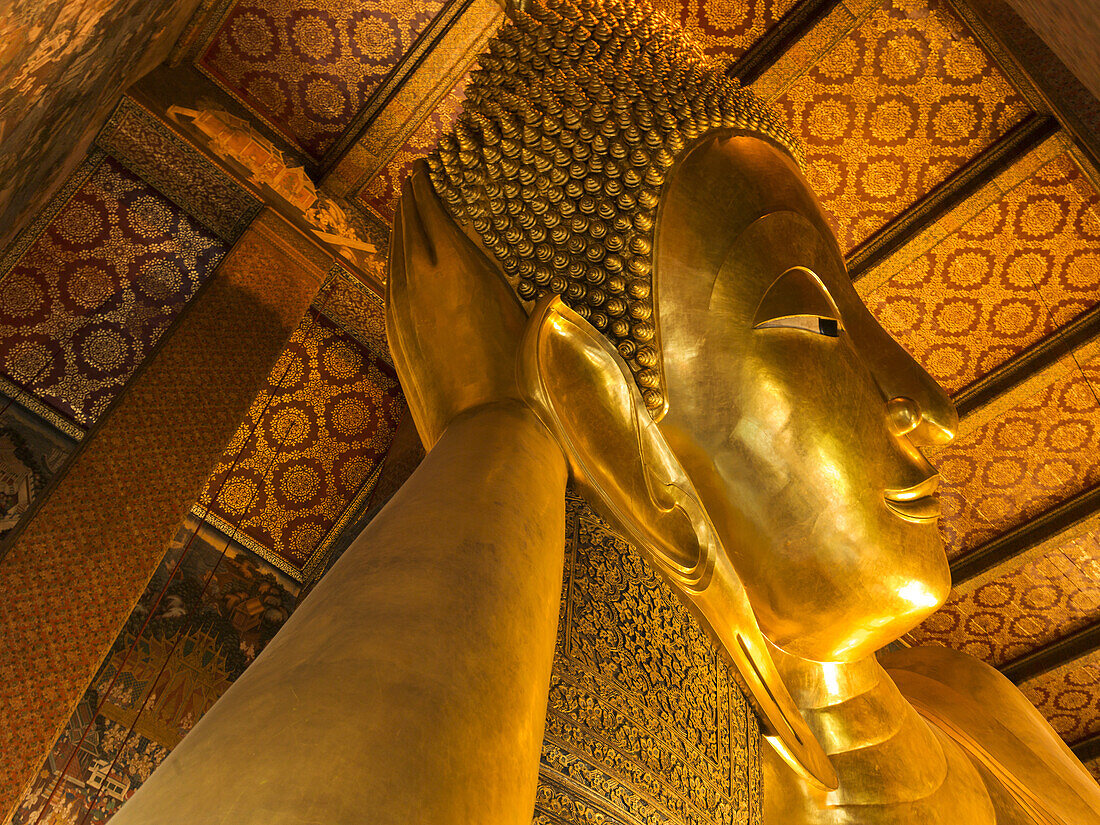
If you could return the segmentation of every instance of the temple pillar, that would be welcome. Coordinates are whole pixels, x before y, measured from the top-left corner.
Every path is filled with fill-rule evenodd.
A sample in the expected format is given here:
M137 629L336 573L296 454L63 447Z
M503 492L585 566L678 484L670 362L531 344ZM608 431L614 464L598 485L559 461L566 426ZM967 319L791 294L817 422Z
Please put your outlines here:
M85 442L66 473L0 563L0 716L8 721L0 747L0 823L6 819L75 706L162 557L166 543L172 537L324 279L332 260L267 208L257 216L129 384L121 398Z

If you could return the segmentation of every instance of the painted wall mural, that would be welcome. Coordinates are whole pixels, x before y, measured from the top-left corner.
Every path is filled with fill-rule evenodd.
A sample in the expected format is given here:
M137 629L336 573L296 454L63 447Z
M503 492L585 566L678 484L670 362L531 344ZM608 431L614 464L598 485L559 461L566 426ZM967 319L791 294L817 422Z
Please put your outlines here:
M216 529L190 517L170 544L163 560L12 820L13 825L52 823L59 825L88 825L104 823L147 778L171 750L275 635L297 604L299 585Z
M0 16L0 249L4 248L74 170L123 89L166 57L175 39L198 4L197 0L109 0L93 3L75 3L64 0L12 0Z
M86 173L73 177L74 191L58 199L60 207L31 245L19 251L0 282L0 373L16 388L43 402L64 418L86 429L105 411L184 306L214 270L226 251L225 244L171 201L112 158L97 152L89 156Z
M59 473L76 448L77 442L10 398L0 394L0 555L7 540L22 522L35 502Z

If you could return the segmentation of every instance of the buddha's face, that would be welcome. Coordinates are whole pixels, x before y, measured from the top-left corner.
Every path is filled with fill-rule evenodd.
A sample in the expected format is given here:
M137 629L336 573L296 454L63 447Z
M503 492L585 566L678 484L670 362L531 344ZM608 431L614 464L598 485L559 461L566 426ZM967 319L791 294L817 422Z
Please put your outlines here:
M877 323L857 296L818 204L794 164L782 153L754 137L711 138L686 156L667 185L658 216L655 255L656 308L670 410L659 426L693 481L746 588L765 635L788 652L817 661L848 661L864 657L908 630L936 608L949 591L949 573L938 530L937 474L917 448L951 441L958 417L947 395Z

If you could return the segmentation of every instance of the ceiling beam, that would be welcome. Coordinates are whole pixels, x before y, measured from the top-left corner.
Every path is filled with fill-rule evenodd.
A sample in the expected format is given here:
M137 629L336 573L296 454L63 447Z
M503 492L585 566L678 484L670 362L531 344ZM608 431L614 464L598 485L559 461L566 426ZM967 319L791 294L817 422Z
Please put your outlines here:
M926 231L953 209L994 179L1000 172L1034 149L1058 132L1058 123L1054 118L1037 114L1031 114L976 157L873 235L847 255L849 272L853 280L858 280L922 233Z
M1030 653L1001 666L999 670L1008 678L1018 684L1031 680L1055 670L1078 662L1100 651L1100 621L1041 647Z
M749 86L771 67L800 39L839 4L840 0L801 0L783 16L779 22L769 30L742 55L727 68L726 76L739 80L743 86Z
M961 418L972 418L977 413L1025 382L1050 370L1068 356L1100 341L1100 304L1087 311L1069 324L1016 355L996 369L983 376L957 393L953 399Z
M1042 554L1054 543L1064 543L1100 524L1100 486L1074 496L1021 525L996 537L950 563L952 579L956 591L965 584L965 589L972 589L994 577L999 569L1010 562L1019 563Z
M1089 737L1072 745L1071 749L1074 754L1082 763L1086 763L1100 757L1100 733L1096 733Z

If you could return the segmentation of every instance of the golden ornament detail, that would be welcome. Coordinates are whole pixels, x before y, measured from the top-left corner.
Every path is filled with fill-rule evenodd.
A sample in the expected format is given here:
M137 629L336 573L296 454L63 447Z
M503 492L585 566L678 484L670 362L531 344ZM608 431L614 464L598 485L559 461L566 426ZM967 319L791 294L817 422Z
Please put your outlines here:
M792 135L753 94L725 75L682 30L644 2L623 3L618 0L542 0L517 11L490 42L470 80L464 108L452 132L445 134L428 161L433 186L458 222L472 227L497 259L521 299L531 302L552 291L607 336L630 366L651 414L659 416L665 408L658 337L651 300L653 231L662 186L677 156L690 144L714 130L739 130L769 138L801 161L801 151Z

